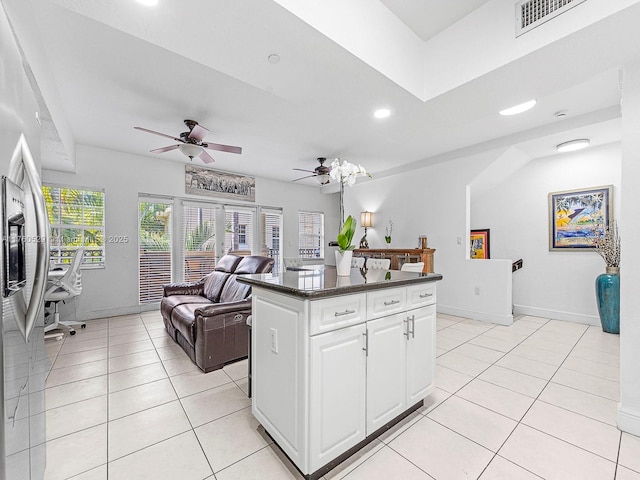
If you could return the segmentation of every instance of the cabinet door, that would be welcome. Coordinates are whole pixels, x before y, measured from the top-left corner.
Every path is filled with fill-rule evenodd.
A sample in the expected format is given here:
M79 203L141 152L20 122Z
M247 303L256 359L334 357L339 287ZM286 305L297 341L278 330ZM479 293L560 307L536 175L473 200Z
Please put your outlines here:
M432 305L408 311L409 325L410 334L407 343L407 408L421 400L431 392L433 388L435 369L435 340L436 306Z
M406 314L402 313L367 322L368 347L367 366L367 434L370 434L387 423L405 410L406 372L406 344L407 318Z
M313 472L365 438L365 401L366 367L365 336L366 328L364 323L358 325L311 337L310 342L310 429L309 433L310 445L310 472Z

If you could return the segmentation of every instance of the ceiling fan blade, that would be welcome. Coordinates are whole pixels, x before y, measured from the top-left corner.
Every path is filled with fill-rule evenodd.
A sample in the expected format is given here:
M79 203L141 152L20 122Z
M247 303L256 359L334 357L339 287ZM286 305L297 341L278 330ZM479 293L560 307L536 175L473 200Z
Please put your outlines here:
M309 178L310 178L318 176L314 174L315 175L311 175L303 177L293 180L291 181L294 182L304 179Z
M293 170L307 172L312 173L316 173L313 171L304 169L294 168L293 169Z
M184 143L182 139L169 135L158 132L141 127L134 127L132 128L143 131L149 133L157 135L168 138Z
M209 129L198 124L197 124L195 125L194 125L188 137L191 138L195 139L199 141L202 141L207 134L209 133Z
M240 154L243 152L241 147L225 145L213 143L202 143L202 147L214 150L226 152L231 153Z
M212 157L204 150L202 150L202 152L199 156L200 159L205 163L211 163L215 161L213 157Z
M151 153L162 153L174 150L179 148L181 146L179 145L171 145L173 146L169 146L156 149L150 150Z

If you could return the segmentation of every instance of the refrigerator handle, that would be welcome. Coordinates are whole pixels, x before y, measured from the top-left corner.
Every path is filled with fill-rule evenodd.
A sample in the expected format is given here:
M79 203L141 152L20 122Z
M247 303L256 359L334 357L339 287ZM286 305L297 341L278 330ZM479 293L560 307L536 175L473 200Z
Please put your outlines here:
M39 311L44 303L44 296L46 288L49 263L49 237L46 207L41 187L41 181L35 163L23 134L21 134L10 164L8 177L16 183L20 184L22 180L26 180L33 202L35 214L37 242L36 243L36 261L33 285L29 303L25 313L24 326L20 325L20 329L27 342L38 318Z

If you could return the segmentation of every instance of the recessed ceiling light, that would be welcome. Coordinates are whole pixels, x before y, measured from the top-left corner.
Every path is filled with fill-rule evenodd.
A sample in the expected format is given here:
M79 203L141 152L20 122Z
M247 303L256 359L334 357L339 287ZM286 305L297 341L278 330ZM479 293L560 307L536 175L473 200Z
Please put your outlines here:
M158 0L137 0L137 2L143 5L148 6L155 6L158 4Z
M518 105L502 110L499 113L500 115L507 116L515 115L526 111L532 108L536 104L536 100L534 99Z
M590 143L589 139L576 139L559 144L556 148L558 152L569 152L579 150L588 147Z
M379 108L381 109L377 109L374 113L374 117L380 119L386 118L390 116L391 112L390 109L386 108Z
M279 55L274 53L275 54L270 54L268 57L268 62L272 64L276 64L279 63L280 59L280 57Z

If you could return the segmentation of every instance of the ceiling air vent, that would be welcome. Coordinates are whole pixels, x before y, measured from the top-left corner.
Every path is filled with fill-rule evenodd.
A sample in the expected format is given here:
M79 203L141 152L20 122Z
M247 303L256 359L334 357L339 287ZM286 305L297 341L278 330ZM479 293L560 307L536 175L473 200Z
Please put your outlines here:
M563 13L585 1L586 0L522 0L516 3L516 37L517 37Z

